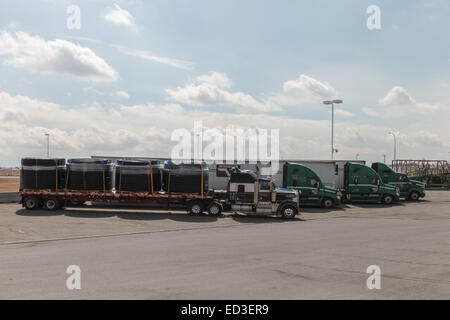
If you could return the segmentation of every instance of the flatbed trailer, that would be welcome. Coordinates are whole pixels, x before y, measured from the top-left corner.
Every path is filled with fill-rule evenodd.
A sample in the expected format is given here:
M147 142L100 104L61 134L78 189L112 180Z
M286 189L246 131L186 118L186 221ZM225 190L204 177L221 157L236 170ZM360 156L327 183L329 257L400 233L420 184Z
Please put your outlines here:
M121 203L159 204L166 209L169 209L172 204L185 204L191 201L198 200L205 204L214 201L214 197L211 195L187 194L171 194L160 192L155 193L123 192L81 191L27 190L19 190L20 202L23 207L32 210L42 208L52 210L56 210L62 208L68 203L101 202L110 204Z

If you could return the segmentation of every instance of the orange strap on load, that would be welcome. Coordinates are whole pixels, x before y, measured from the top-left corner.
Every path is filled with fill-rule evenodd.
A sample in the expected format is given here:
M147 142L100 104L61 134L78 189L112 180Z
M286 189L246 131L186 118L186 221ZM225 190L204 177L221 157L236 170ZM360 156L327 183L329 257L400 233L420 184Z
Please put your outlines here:
M122 167L123 165L120 166L119 182L119 193L121 196L121 192L122 176Z
M106 195L106 191L105 178L105 166L104 163L102 168L103 178L103 189L104 195Z
M202 200L204 197L204 193L203 186L204 182L203 171L203 165L201 165L201 196Z
M151 161L149 161L150 169L151 186L151 190L152 196L155 196L154 188L153 179L152 166Z
M56 161L56 178L55 191L58 192L58 164Z

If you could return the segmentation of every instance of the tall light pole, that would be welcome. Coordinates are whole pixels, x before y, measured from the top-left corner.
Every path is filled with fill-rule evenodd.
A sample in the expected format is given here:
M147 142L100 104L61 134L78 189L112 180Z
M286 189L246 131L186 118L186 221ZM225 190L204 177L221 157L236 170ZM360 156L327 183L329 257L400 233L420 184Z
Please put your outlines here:
M391 131L388 133L391 134L394 138L394 160L396 160L397 144L397 137L395 133Z
M386 154L383 154L384 160L385 165L386 163Z
M341 100L337 99L339 100L324 101L322 102L326 105L332 105L332 130L331 139L331 158L333 161L334 157L334 152L338 152L337 151L334 147L334 104L339 104L343 103L343 100Z
M50 135L49 133L45 133L45 136L47 136L47 158L49 158L49 139Z
M397 159L397 154L396 156L397 150L397 137L395 133L391 131L389 131L389 135L390 133L394 138L394 163Z

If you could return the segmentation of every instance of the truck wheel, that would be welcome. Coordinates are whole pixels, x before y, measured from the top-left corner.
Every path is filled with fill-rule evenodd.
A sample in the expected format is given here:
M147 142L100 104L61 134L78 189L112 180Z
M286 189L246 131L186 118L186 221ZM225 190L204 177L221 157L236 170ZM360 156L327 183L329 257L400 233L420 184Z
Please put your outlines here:
M221 214L222 210L222 209L221 205L215 202L213 202L208 206L207 210L209 215L213 216L217 216Z
M418 201L420 197L419 193L415 191L414 191L410 194L409 199L409 200L414 201Z
M35 210L41 207L41 203L38 197L32 196L25 198L23 202L26 209L31 210Z
M322 207L325 208L329 209L333 207L334 206L334 202L333 200L329 198L325 198L322 202Z
M203 207L201 203L196 201L195 201L188 204L188 210L189 214L194 215L200 215L203 211Z
M51 198L48 198L44 201L44 205L46 209L54 211L54 210L58 210L60 208L61 204L58 198L53 197L49 197Z
M287 205L281 209L281 216L286 219L293 219L296 215L298 212L297 208L291 205Z
M392 195L386 194L384 196L383 194L382 202L385 204L392 204L394 200L394 197Z

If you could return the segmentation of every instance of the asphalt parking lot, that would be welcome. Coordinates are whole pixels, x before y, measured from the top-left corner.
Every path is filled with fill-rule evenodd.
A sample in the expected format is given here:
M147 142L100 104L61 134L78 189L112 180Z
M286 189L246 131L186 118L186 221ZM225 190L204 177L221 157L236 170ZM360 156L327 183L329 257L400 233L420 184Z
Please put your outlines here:
M142 208L109 208L85 206L52 212L43 210L27 211L17 204L0 204L0 299L266 299L450 299L450 191L429 191L425 200L415 203L403 201L391 206L376 204L350 204L335 210L316 208L302 208L302 215L291 221L270 217L248 217L237 214L228 214L224 217L190 216L183 211L150 210ZM81 271L81 290L68 290L66 286L68 265L78 265ZM381 268L381 289L369 290L365 284L369 275L365 271L372 264Z

